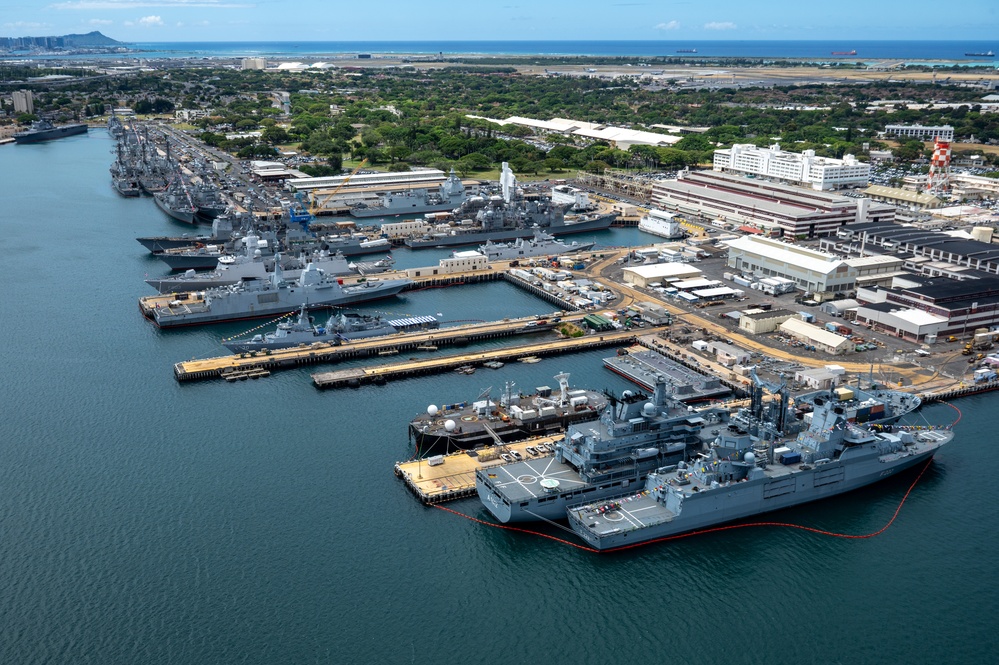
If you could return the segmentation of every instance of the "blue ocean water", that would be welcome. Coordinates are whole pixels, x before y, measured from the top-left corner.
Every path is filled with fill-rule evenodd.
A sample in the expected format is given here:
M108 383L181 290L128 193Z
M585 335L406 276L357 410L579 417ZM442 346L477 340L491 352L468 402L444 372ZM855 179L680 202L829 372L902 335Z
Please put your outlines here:
M405 422L428 404L462 400L509 380L528 391L569 370L574 385L621 390L631 386L599 364L605 350L467 375L437 375L351 390L318 392L308 380L313 367L283 371L259 381L177 384L171 373L175 361L222 352L218 342L238 325L160 332L138 313L135 298L148 293L142 274L159 268L133 237L188 230L167 219L149 199L125 200L113 194L107 173L113 144L103 131L36 146L0 146L3 335L0 355L0 663L186 663L520 663L541 658L559 664L660 661L690 663L984 663L992 657L999 590L995 575L999 455L992 432L996 393L962 400L958 439L939 454L887 533L868 540L845 540L774 528L751 528L686 539L614 555L596 555L522 533L493 529L418 503L392 474L392 464L413 454ZM414 292L377 308L458 318L488 318L550 311L550 306L505 284ZM888 521L912 480L909 475L836 499L774 514L773 518L845 533L873 533ZM952 419L951 408L935 404L924 412L934 422ZM487 515L470 499L450 506L476 518ZM622 229L621 242L642 240Z

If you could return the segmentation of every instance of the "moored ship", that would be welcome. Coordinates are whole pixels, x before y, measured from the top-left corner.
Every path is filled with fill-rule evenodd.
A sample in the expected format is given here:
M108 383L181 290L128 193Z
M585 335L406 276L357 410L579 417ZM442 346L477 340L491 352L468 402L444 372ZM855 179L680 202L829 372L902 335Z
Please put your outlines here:
M763 443L746 434L728 432L718 437L693 460L658 469L649 475L641 489L594 501L585 500L567 510L570 526L589 545L600 550L627 547L844 493L873 483L928 461L940 448L954 438L951 428L926 428L917 430L873 431L850 424L828 401L817 406L811 428L790 439Z
M569 373L560 373L554 377L559 383L558 393L554 394L549 387L539 387L532 396L523 396L508 382L498 401L492 401L489 390L482 393L476 400L438 407L434 405L428 407L427 412L416 417L409 423L409 434L423 454L432 449L447 451L492 445L498 441L506 442L563 431L569 425L595 420L607 405L607 398L600 392L569 388Z
M494 243L490 240L480 246L478 251L487 257L490 261L501 260L516 260L540 256L552 256L591 250L595 243L591 242L580 243L575 241L569 244L535 228L533 237L528 240L519 238L509 243Z
M812 408L827 403L849 423L862 424L892 425L921 407L922 399L918 394L876 386L863 389L859 386L843 386L832 389L803 394L795 398L797 408Z
M327 275L321 270L310 264L300 275L297 281L285 280L279 264L267 280L244 280L236 284L191 293L177 294L175 299L164 304L159 301L163 296L140 298L140 308L161 328L195 325L267 317L296 310L304 304L310 309L340 307L395 296L413 282L408 279L382 280L366 280L349 286L342 284L342 279Z
M380 197L376 204L360 204L351 208L350 215L357 218L384 217L452 210L460 206L467 197L464 185L452 169L448 178L436 190L420 189L386 194Z
M56 126L47 120L42 119L35 122L31 125L29 129L16 133L12 136L17 144L26 144L42 142L80 134L87 133L88 129L87 124L72 124Z

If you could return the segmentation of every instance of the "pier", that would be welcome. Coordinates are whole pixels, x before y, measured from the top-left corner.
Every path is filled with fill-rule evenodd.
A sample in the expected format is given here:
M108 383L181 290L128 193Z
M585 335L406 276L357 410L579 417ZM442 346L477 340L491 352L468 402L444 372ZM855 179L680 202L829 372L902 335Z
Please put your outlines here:
M548 453L531 455L527 448L533 448L540 444L552 444L560 439L561 435L525 439L521 441L472 450L460 451L450 454L395 463L394 474L401 478L409 489L425 504L429 505L474 496L476 492L475 485L475 474L477 470L507 464L501 455L515 451L524 458L552 456Z
M474 353L453 355L422 360L416 359L397 363L313 374L313 383L318 388L356 387L368 383L382 384L391 380L452 370L468 365L475 367L490 361L512 361L524 358L547 356L562 353L587 350L635 342L636 334L632 329L549 341L535 344L509 347Z

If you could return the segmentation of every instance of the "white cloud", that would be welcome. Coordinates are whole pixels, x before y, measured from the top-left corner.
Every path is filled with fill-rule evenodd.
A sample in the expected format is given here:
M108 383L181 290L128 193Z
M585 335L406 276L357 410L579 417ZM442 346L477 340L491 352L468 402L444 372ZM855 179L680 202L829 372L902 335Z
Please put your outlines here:
M3 27L7 29L18 29L16 30L24 29L31 30L51 27L51 25L47 23L35 22L17 21L15 22L8 22L3 24Z
M91 19L87 22L93 26L107 26L113 24L113 20L101 19Z
M675 20L669 20L671 21L659 23L655 27L656 29L665 31L668 30L677 30L681 27L679 21Z
M181 8L251 8L257 5L249 3L230 2L221 0L70 0L51 4L49 8L59 10L112 10L162 7Z
M163 26L164 24L162 18L159 16L151 15L143 17L138 20L138 24L146 27L159 26Z
M732 30L737 28L736 24L732 22L709 22L704 25L704 29L709 30Z

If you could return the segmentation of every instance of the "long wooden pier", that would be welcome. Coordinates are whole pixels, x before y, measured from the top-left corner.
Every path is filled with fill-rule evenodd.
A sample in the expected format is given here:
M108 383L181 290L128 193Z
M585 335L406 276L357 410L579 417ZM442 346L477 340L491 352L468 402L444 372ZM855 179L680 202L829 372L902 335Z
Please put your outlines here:
M476 366L488 361L512 361L527 357L539 357L569 352L587 350L633 343L638 335L634 330L625 330L550 341L465 354L460 354L420 360L412 360L396 363L313 374L313 383L318 388L356 387L366 383L380 384L396 379L453 370L467 365Z

